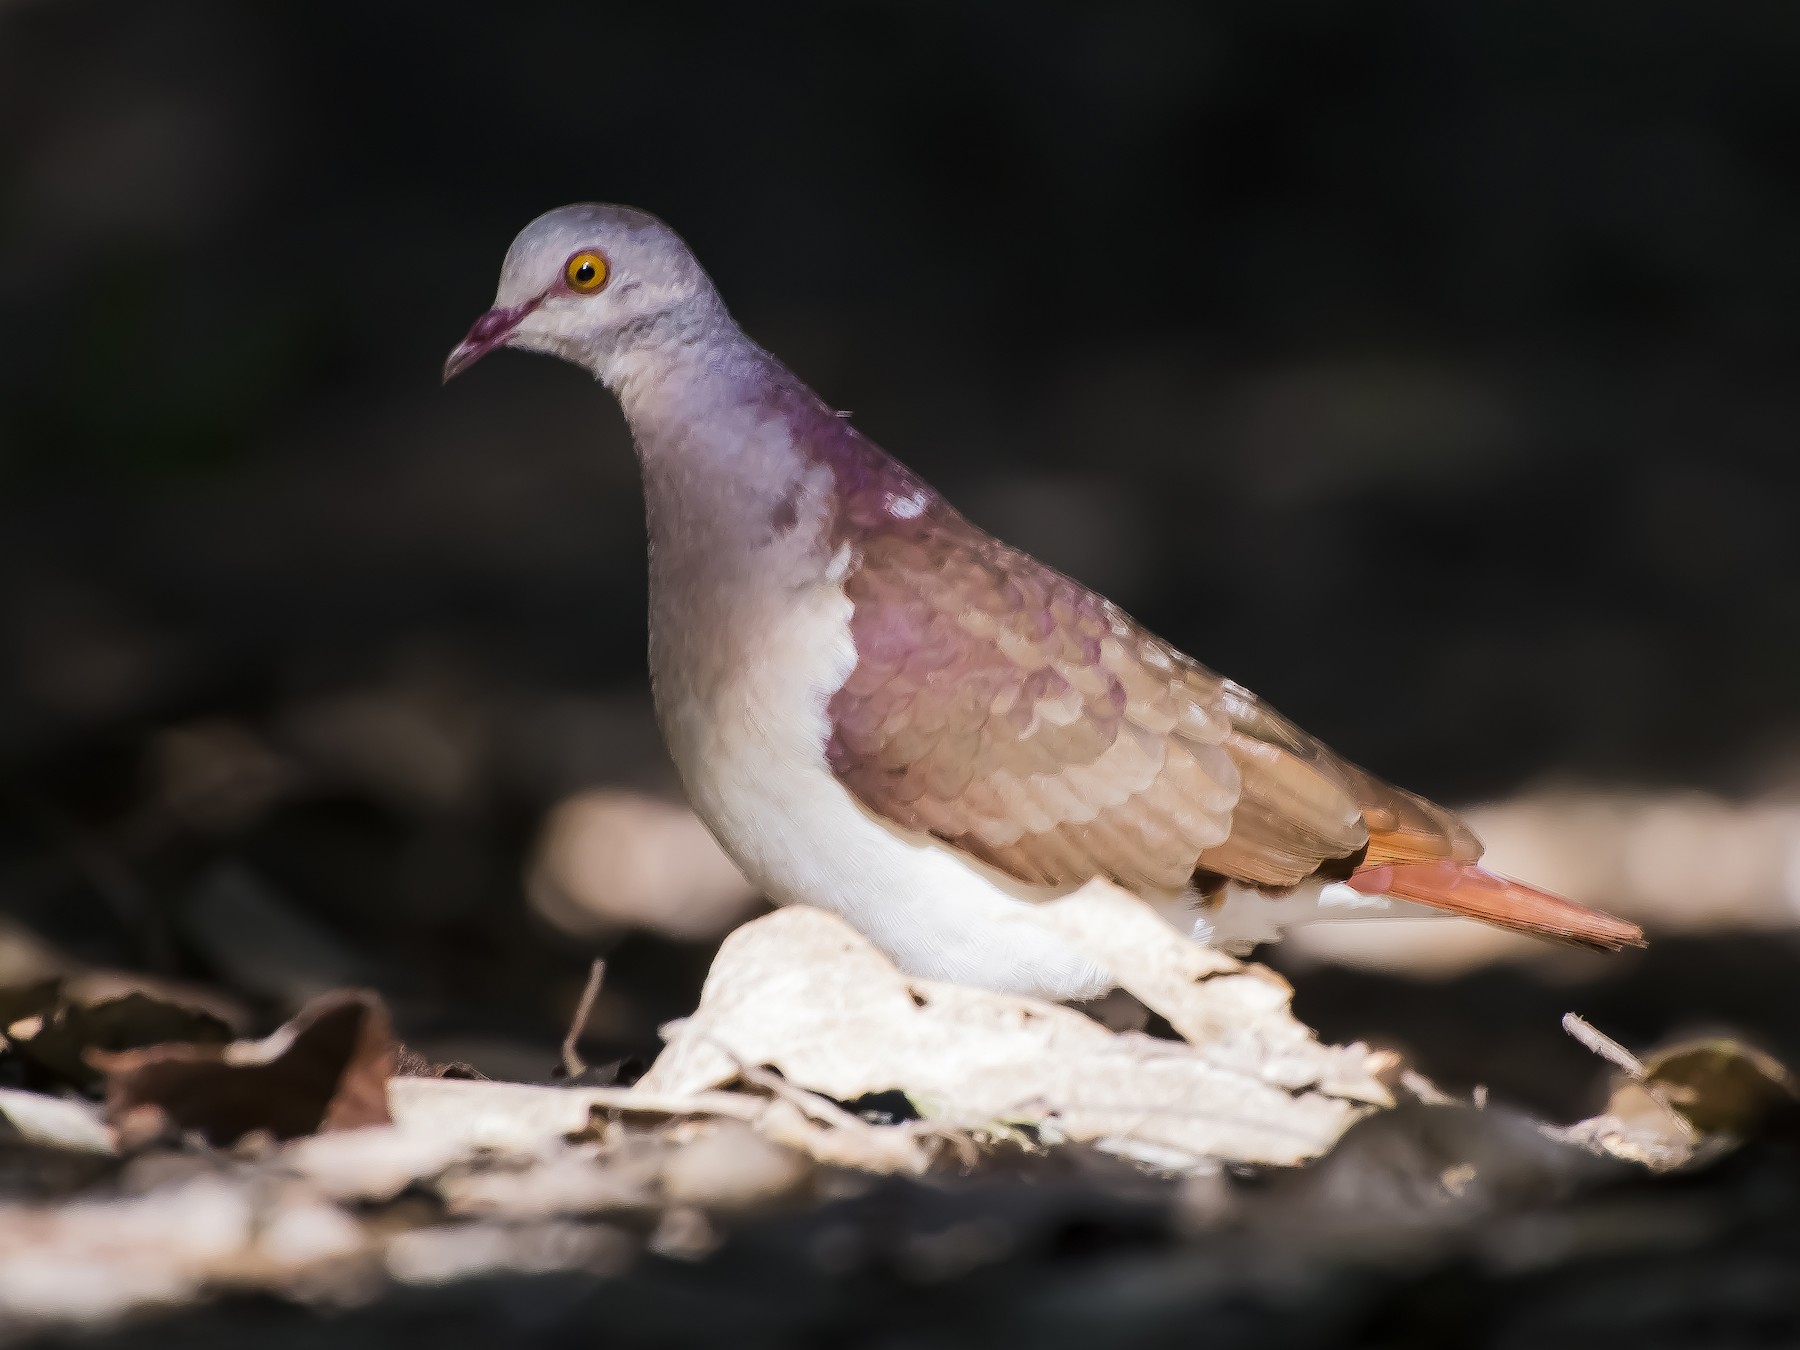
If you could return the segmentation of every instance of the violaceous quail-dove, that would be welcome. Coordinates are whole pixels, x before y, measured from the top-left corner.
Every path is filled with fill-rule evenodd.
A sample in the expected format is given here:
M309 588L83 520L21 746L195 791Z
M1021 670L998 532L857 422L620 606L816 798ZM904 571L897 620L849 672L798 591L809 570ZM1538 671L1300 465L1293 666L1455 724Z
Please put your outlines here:
M1030 906L1104 876L1146 899L1199 940L1243 948L1303 919L1434 910L1606 950L1642 943L1639 927L1478 867L1482 844L1456 815L1346 762L1249 693L1150 633L1110 601L978 528L741 332L683 240L656 218L631 208L586 203L546 213L517 236L503 263L496 301L445 362L447 380L499 346L549 353L586 368L619 398L641 461L649 528L650 666L659 721L693 806L748 877L777 903L804 903L839 913L910 974L1059 999L1090 998L1111 985L1107 974L1023 916Z

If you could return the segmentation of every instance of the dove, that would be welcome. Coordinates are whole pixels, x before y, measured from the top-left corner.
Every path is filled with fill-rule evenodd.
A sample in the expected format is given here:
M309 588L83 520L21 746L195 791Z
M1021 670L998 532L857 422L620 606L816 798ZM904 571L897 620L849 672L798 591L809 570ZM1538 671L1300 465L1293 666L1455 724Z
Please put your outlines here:
M741 331L689 247L658 218L625 206L578 203L529 223L506 252L495 301L446 359L446 382L498 347L548 354L586 369L618 399L640 459L649 541L649 664L657 719L692 806L746 876L777 904L807 904L839 914L908 974L1060 1000L1086 1000L1111 988L1110 975L1029 918L1032 907L1103 877L1136 894L1196 940L1240 951L1311 919L1442 912L1602 950L1642 944L1638 926L1481 868L1482 844L1457 815L1347 762L1242 687L1149 632L1111 601L979 528Z

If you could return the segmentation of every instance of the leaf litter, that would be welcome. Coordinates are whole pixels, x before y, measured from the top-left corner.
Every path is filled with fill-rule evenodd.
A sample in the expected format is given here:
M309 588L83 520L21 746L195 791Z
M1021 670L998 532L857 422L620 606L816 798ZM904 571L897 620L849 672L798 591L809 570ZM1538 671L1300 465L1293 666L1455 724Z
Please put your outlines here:
M1559 1127L1503 1106L1445 1095L1386 1050L1325 1044L1291 1013L1291 988L1269 970L1187 942L1127 892L1099 882L1027 916L1106 967L1175 1037L1111 1029L1078 1008L906 977L840 919L805 907L780 910L739 928L722 945L693 1014L664 1028L665 1050L634 1085L593 1084L574 1047L602 977L596 964L553 1083L486 1081L456 1065L429 1065L395 1041L380 997L345 989L317 997L268 1038L236 1041L220 1018L143 991L85 1004L56 981L1 991L0 1134L0 1328L96 1325L233 1291L258 1290L329 1307L365 1302L390 1289L510 1272L619 1273L643 1252L697 1261L719 1248L725 1227L859 1193L886 1175L944 1179L1097 1168L1175 1189L1191 1224L1261 1226L1295 1252L1326 1239L1323 1211L1359 1233L1474 1234L1469 1217L1542 1202L1623 1168L1693 1169L1752 1137L1793 1134L1800 1102L1792 1074L1769 1056L1724 1037L1679 1045L1640 1059L1576 1018L1570 1026L1621 1070L1604 1113ZM1273 1183L1252 1212L1231 1177L1246 1168Z

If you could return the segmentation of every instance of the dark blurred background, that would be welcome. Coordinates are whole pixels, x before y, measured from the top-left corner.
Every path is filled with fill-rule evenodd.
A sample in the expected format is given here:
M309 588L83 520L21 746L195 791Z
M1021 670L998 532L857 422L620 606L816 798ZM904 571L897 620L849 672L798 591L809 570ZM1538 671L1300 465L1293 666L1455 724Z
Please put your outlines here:
M508 354L440 389L442 357L486 305L510 237L538 212L575 199L626 201L660 213L693 243L747 329L986 526L1058 563L1375 770L1451 802L1499 798L1545 782L1748 796L1783 791L1800 735L1799 462L1800 10L1782 0L1724 6L1419 0L1070 4L436 4L383 0L0 0L0 918L0 970L125 970L222 991L264 1020L326 983L375 982L395 999L408 1036L499 1072L542 1071L594 949L614 957L592 1043L620 1053L654 1048L654 1023L690 1006L711 939L749 900L699 852L648 715L641 508L626 431L610 399L573 368ZM1371 1034L1373 987L1344 974L1303 1007L1333 1034ZM1505 1000L1469 985L1400 1000L1390 1036L1457 1005L1477 1027ZM1736 956L1692 948L1691 989L1743 989ZM1737 1006L1695 1008L1618 1014L1643 1035ZM1770 981L1800 969L1791 947L1760 946ZM698 894L714 907L684 927L655 919Z

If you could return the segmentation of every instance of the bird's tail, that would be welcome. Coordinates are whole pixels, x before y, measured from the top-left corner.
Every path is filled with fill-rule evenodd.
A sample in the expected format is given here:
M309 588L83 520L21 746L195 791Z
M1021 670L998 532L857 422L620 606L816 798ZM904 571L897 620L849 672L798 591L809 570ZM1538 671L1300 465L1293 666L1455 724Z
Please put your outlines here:
M1384 863L1360 869L1349 878L1349 885L1364 894L1392 896L1525 933L1608 951L1645 944L1641 927L1515 880L1487 872L1472 861L1422 861Z

